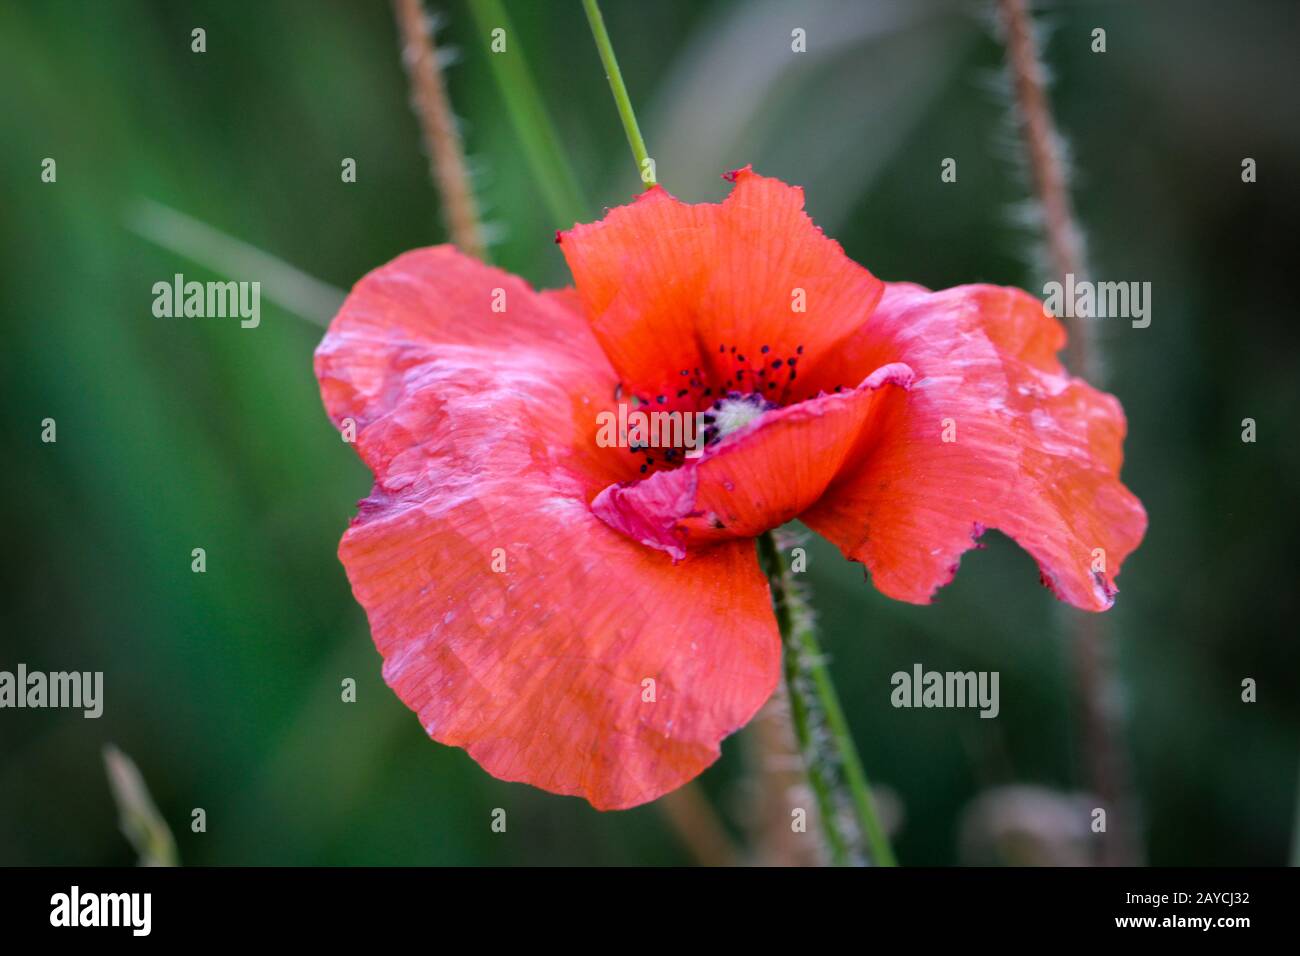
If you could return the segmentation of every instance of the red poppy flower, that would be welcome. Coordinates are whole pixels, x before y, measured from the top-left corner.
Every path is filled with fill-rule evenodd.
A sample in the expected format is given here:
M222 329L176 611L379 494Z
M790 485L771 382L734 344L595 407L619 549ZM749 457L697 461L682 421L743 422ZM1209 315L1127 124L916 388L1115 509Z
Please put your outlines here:
M1142 537L1147 519L1139 502L1118 480L1125 423L1118 401L1067 375L1055 358L1066 334L1035 298L1016 289L972 285L939 292L882 282L851 260L805 216L801 190L744 169L724 203L687 205L657 187L597 222L558 235L577 290L543 291L444 246L408 252L358 282L316 353L316 370L329 416L342 428L354 423L356 447L376 481L343 539L339 553L384 660L384 676L434 739L461 747L496 777L584 797L600 809L633 807L684 784L717 758L721 739L748 722L779 679L780 640L752 537L797 517L867 567L877 588L897 599L926 604L986 527L1001 529L1032 554L1055 595L1083 609L1104 610L1113 602L1115 572ZM708 446L694 459L675 449L602 447L596 442L598 414L630 400L650 410L706 413Z

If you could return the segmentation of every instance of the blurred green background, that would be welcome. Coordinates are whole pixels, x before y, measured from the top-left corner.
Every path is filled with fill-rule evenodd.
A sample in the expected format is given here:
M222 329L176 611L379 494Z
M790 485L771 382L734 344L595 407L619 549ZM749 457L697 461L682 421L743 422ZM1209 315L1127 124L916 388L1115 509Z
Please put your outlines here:
M460 751L432 743L390 690L334 551L370 476L323 416L310 363L321 327L274 304L266 281L261 328L244 331L235 320L154 318L155 281L223 277L133 229L146 199L184 213L340 289L407 248L445 240L387 2L49 2L0 7L0 224L5 537L0 669L104 670L107 705L99 721L58 710L0 712L0 864L130 864L99 754L111 740L138 762L188 864L686 864L693 856L658 807L601 815L582 802L491 779ZM1292 3L1169 2L1054 5L1048 17L1057 119L1072 140L1077 204L1099 277L1153 282L1152 326L1100 321L1108 380L1130 416L1124 477L1150 510L1150 534L1124 568L1111 626L1148 858L1154 864L1282 864L1291 857L1300 753L1300 675L1296 647L1298 400L1294 241L1300 214L1299 7ZM805 187L812 217L877 275L940 287L978 280L1037 287L996 38L985 5L932 2L604 2L605 16L662 183L687 201L719 200L722 171L745 164ZM975 863L959 835L971 803L993 787L1022 783L1069 795L1087 786L1061 619L1027 555L994 533L930 608L888 602L829 546L814 546L810 571L835 675L870 776L893 792L904 815L895 845L907 864ZM461 0L436 0L439 44L456 54L446 73L499 264L541 285L567 282L548 215L491 71L481 32ZM518 1L507 50L524 52L595 217L640 186L579 3ZM889 674L912 667L1000 670L1002 715L891 709ZM758 776L738 738L700 782L734 839L745 842ZM940 183L942 158L958 159L958 183ZM490 832L492 808L508 809L508 833ZM1258 160L1258 183L1241 182L1242 157ZM1258 680L1258 703L1241 703L1242 678ZM342 678L357 679L358 702L340 702ZM790 52L792 28L807 30L807 54ZM190 52L192 28L207 29L207 53ZM207 833L189 831L193 807L207 810ZM357 183L341 183L342 158L357 159ZM207 549L207 573L191 573L192 548ZM57 183L40 182L43 158L57 159ZM57 420L57 444L40 442L44 418ZM1257 419L1258 442L1241 442L1244 417ZM1107 30L1107 53L1089 51L1096 26Z

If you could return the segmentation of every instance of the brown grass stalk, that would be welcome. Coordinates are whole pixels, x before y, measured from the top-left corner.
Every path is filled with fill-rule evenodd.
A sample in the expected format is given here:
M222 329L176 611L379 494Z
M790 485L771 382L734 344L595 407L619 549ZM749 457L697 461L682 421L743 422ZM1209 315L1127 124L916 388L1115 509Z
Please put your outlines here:
M442 200L447 227L453 243L465 253L481 260L486 255L477 208L469 180L462 146L437 58L436 48L420 0L393 0L402 46L402 58L407 70L411 86L413 107L421 127L430 162L430 172Z
M1114 704L1119 680L1113 665L1108 623L1096 615L1068 610L1071 645L1071 668L1079 710L1085 769L1089 787L1107 809L1107 828L1101 843L1100 861L1106 865L1133 865L1142 862L1143 854L1137 821L1137 802L1132 783L1121 718ZM998 0L1019 124L1034 192L1041 207L1051 277L1061 282L1071 272L1079 282L1087 278L1083 236L1075 217L1061 144L1046 92L1046 76L1026 0ZM1097 383L1101 365L1093 327L1085 317L1068 319L1069 339L1066 361L1073 372Z

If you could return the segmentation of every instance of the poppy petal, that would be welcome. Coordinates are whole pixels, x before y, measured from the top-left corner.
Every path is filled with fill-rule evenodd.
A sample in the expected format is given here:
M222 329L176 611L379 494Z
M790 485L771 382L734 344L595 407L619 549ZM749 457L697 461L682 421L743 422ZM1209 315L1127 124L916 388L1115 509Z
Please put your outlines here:
M588 502L596 491L624 475L622 460L594 446L594 415L613 393L613 374L569 294L537 293L517 279L442 246L410 253L365 277L348 298L317 353L316 366L327 410L336 423L357 422L356 448L375 473L375 485L343 539L339 553L384 662L384 677L435 740L465 748L490 774L564 794L580 795L602 810L635 806L682 785L718 758L720 739L745 724L770 695L779 676L780 638L752 542L730 542L678 564L612 530L592 514ZM496 289L506 291L507 312L490 311Z
M592 502L592 511L609 525L645 545L667 552L677 561L685 557L688 549L739 537L753 537L793 519L820 498L844 464L881 406L881 391L887 386L909 387L913 373L906 365L895 363L878 369L855 389L772 410L674 470L660 471L638 482L608 486Z
M846 556L866 564L878 589L896 599L925 604L955 573L958 560L987 528L997 528L1013 538L1037 560L1043 580L1058 597L1080 608L1099 611L1111 607L1120 564L1138 545L1146 529L1146 515L1138 499L1118 480L1126 423L1118 400L1067 374L1054 356L1066 339L1059 322L1044 313L1041 301L1019 290L988 286L965 286L934 293L913 285L891 284L866 327L814 371L823 383L840 380L887 360L907 362L917 377L908 393L888 393L874 422L879 433L861 447L858 458L802 518L811 527L838 545Z
M805 213L802 189L755 174L747 167L730 175L736 186L721 204L684 204L659 187L652 187L629 205L613 209L600 221L560 233L561 246L596 337L631 393L656 401L661 394L672 408L684 383L709 383L717 395L731 383L742 390L764 364L804 356L810 361L861 326L883 292L883 283L847 257L838 243L826 237ZM695 407L700 394L693 390L681 405ZM781 405L784 393L769 395ZM789 379L781 372L782 390Z

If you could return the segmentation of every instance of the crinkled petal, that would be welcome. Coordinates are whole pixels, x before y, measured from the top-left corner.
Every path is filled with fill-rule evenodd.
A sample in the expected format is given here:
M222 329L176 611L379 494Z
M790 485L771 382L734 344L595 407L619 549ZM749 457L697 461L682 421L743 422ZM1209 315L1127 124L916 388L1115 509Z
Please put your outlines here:
M736 186L721 204L684 204L656 186L629 205L611 210L601 221L560 233L561 246L595 334L630 393L651 401L664 396L667 407L697 407L705 385L722 390L754 383L765 365L774 384L763 393L782 404L792 383L788 361L810 362L861 326L883 292L883 283L847 257L806 215L802 190L754 173L747 167L730 175Z
M356 448L375 473L375 486L341 542L340 555L384 661L384 677L435 740L461 747L494 776L585 798L600 809L627 808L653 799L694 777L718 757L720 739L745 724L772 692L779 673L779 637L752 542L731 542L678 564L608 528L588 507L597 490L626 476L627 463L594 445L595 415L611 398L616 379L568 294L538 294L515 278L444 247L409 253L364 278L348 298L317 353L316 366L328 412L336 423L357 422ZM497 289L506 291L506 312L491 311Z
M953 576L959 559L988 527L1011 536L1037 560L1043 580L1058 597L1083 609L1106 610L1113 603L1115 575L1145 533L1146 515L1138 499L1118 480L1126 423L1118 400L1066 374L1054 355L1064 342L1064 331L1037 299L1019 290L988 286L966 286L933 293L916 286L890 285L866 327L818 368L809 388L847 379L884 361L905 361L917 375L909 392L888 394L874 424L878 432L803 520L869 569L876 587L893 598L924 604Z
M690 549L740 537L752 537L792 520L821 497L865 434L874 434L873 420L883 405L880 390L890 386L908 388L913 374L906 365L896 363L880 368L854 389L770 411L675 470L660 471L640 481L610 485L592 501L592 511L609 525L649 547L659 549L681 561Z

